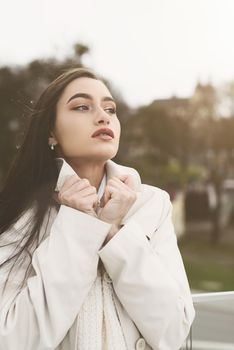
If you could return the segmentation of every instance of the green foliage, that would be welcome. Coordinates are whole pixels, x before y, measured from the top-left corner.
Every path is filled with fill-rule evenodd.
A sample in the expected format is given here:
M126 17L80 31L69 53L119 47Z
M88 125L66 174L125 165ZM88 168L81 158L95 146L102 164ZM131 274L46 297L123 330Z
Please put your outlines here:
M223 242L218 246L209 244L211 242L203 237L193 237L191 236L180 241L179 242L179 246L184 262L191 288L195 290L202 290L211 292L220 291L234 290L234 279L233 275L234 261L233 251L234 247L234 242L228 240Z

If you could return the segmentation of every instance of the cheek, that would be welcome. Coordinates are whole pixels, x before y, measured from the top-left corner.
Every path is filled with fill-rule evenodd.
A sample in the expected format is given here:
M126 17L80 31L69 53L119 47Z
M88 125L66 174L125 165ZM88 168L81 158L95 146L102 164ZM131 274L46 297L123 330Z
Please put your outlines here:
M115 125L114 126L115 132L118 137L120 137L121 131L121 126L119 121L117 118Z
M67 146L75 144L77 145L79 143L84 139L85 133L84 127L78 123L71 123L65 122L62 120L58 120L55 125L54 133L57 139L58 143L62 146Z

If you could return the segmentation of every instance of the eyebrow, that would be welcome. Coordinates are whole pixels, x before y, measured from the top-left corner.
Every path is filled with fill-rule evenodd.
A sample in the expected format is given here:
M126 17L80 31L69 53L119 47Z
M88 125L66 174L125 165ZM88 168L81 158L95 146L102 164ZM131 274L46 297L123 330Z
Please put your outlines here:
M78 93L74 95L67 101L67 104L72 100L76 98L80 98L79 97L91 100L93 100L92 96L86 93ZM115 100L112 97L106 96L102 98L102 101L111 101L115 103L116 104Z

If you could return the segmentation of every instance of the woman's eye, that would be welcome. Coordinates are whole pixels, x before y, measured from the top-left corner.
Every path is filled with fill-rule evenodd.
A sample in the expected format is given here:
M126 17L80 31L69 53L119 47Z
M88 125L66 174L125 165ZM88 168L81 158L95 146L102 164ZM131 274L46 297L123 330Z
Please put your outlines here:
M88 106L84 105L81 105L76 107L75 106L74 110L83 111L88 110Z
M112 114L116 114L116 109L114 108L107 108L104 110L108 113Z

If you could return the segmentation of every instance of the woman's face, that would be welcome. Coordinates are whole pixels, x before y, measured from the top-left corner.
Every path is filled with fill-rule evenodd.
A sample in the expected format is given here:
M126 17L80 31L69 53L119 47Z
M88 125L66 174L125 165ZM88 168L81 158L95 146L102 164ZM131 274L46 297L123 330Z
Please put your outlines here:
M116 114L116 105L109 91L102 81L86 77L82 77L74 80L67 85L58 102L56 108L56 120L53 134L56 141L59 152L67 159L73 159L85 161L105 161L114 157L118 150L120 134L120 123Z

